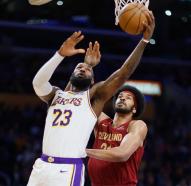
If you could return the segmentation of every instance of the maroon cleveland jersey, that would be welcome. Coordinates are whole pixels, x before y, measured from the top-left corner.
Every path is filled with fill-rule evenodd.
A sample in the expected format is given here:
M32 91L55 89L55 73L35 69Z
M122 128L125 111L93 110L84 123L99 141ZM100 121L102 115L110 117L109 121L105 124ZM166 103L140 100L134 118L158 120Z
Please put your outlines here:
M139 147L126 162L110 162L99 160L92 158L89 159L88 166L89 175L91 180L92 186L135 186L137 183L138 170L139 168L144 151L144 147ZM102 120L97 126L97 131L93 148L100 149L106 149L119 146L121 142L124 137L128 132L127 130L129 123L126 123L120 126L114 128L112 125L113 120L109 118L108 119Z

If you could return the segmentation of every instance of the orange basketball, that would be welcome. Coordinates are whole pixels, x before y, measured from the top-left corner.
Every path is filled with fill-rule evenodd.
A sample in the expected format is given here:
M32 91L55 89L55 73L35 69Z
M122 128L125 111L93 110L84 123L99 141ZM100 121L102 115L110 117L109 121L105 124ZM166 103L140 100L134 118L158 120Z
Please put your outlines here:
M122 11L119 16L119 24L122 30L130 34L135 35L141 34L143 31L142 21L143 23L145 20L147 24L147 19L145 15L146 12L149 11L147 7L142 4L138 3L128 3L122 10Z

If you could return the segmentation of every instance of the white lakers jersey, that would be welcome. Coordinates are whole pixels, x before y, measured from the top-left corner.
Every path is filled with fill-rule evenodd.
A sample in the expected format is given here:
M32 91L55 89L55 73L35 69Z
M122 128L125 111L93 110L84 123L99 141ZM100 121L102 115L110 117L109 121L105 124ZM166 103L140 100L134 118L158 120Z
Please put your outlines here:
M79 92L65 92L61 90L58 90L48 110L46 121L44 134L43 141L43 153L50 156L60 157L79 158L86 156L85 149L87 145L90 135L95 125L97 118L90 105L89 91Z

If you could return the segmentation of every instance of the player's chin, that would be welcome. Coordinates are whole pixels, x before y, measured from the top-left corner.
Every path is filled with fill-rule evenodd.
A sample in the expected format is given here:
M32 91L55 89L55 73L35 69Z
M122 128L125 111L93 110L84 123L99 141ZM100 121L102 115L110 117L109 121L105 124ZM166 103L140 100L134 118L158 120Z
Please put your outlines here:
M115 112L123 114L125 114L129 113L129 110L123 107L120 107L116 106L115 108Z
M118 103L117 105L116 103L116 108L124 108L125 110L126 105L122 103Z

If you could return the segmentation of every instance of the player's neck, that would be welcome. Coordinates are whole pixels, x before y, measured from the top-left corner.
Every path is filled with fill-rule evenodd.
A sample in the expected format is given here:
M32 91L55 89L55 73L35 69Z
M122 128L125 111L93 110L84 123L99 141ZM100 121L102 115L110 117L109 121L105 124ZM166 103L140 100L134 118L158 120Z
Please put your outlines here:
M114 127L116 127L128 122L130 122L132 119L132 113L126 114L115 113L114 120L113 118L113 123Z
M80 92L85 91L89 88L81 89L80 89L74 86L71 86L70 91L75 92Z

